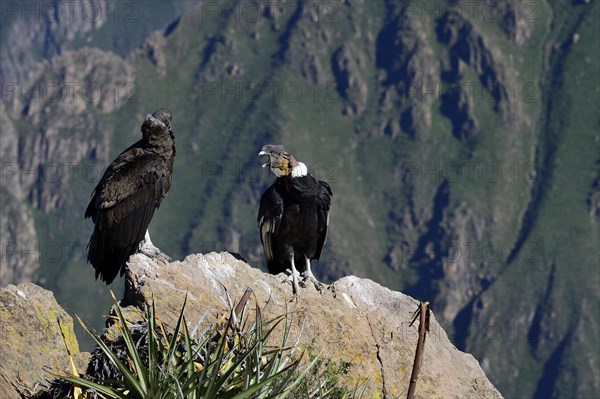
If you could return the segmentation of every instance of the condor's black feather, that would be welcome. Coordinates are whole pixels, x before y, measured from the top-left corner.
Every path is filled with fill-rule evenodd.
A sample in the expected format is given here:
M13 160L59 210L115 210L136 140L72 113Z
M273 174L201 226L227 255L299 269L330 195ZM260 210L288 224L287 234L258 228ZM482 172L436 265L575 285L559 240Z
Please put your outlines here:
M85 212L85 218L91 218L95 225L89 244L88 260L96 270L95 274L109 285L119 272L123 275L125 264L129 257L137 251L139 244L142 240L153 216L170 187L175 153L174 136L170 128L171 114L167 109L161 109L147 116L142 126L143 138L122 152L108 167L92 194L92 198Z

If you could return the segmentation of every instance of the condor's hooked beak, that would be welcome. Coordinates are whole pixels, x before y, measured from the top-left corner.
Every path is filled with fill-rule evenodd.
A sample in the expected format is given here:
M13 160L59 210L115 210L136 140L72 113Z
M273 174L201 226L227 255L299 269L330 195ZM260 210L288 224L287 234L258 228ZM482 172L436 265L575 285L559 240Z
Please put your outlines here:
M269 154L264 151L260 151L258 154L259 158L261 156L268 156L268 159L266 163L262 164L262 166L263 168L270 167L270 158Z

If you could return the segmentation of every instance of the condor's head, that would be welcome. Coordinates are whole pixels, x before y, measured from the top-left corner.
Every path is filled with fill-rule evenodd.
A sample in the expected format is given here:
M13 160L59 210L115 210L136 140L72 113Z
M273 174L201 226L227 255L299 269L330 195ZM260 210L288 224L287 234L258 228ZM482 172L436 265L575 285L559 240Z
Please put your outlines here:
M152 114L147 115L142 125L141 130L144 138L149 141L157 138L155 136L161 137L164 133L168 132L172 134L171 127L172 114L167 108L161 108Z
M308 173L307 167L304 163L296 161L292 155L285 152L283 145L274 145L270 144L262 147L261 151L259 152L258 156L268 156L268 161L261 166L264 167L269 167L274 174L278 177L285 176L297 177L306 176Z

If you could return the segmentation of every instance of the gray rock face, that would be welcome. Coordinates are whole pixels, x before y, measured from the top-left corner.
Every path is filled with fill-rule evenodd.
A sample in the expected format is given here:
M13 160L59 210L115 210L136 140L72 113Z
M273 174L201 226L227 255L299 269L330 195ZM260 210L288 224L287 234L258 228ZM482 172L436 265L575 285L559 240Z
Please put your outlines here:
M73 329L73 320L69 314L59 306L52 293L34 284L29 283L16 286L10 285L0 290L0 387L1 397L7 399L20 398L17 389L24 393L31 392L40 384L54 377L49 373L69 374L70 362L65 345L67 345L78 365L82 365L85 355L80 353Z
M369 379L368 397L401 397L406 395L418 336L416 323L409 327L413 312L417 309L418 301L401 293L392 291L369 280L350 276L339 280L320 293L310 284L300 290L299 298L293 299L291 286L282 282L284 275L273 276L251 267L228 253L191 254L182 261L163 263L139 254L130 258L125 302L136 306L154 299L159 316L168 323L174 323L187 293L186 319L194 325L202 318L208 322L214 321L216 316L228 311L227 294L233 302L240 299L247 288L251 289L267 320L288 312L294 316L292 336L298 336L301 327L300 345L322 351L324 357L351 363L345 382L351 386ZM427 338L423 363L416 392L418 398L501 398L500 394L488 380L477 362L471 355L458 351L449 340L445 332L432 315L430 332Z

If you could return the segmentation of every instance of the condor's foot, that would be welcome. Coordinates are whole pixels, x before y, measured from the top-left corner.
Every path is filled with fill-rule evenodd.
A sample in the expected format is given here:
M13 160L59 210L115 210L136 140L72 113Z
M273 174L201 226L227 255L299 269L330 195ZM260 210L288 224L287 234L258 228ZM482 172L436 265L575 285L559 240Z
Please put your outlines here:
M312 273L302 273L302 281L300 285L303 287L307 286L309 282L313 284L316 290L320 292L321 294L326 286L326 285L320 282L316 279Z
M169 256L164 253L157 247L152 245L142 244L141 244L139 248L139 252L151 258L156 259L160 259L166 262L171 262L172 260Z
M154 245L150 239L149 234L147 230L145 237L140 243L138 248L139 252L151 258L156 259L156 258L161 259L166 262L170 262L173 260L169 256L162 252L159 248Z
M325 285L319 282L316 278L312 272L311 263L311 261L309 257L305 256L306 268L304 272L302 274L303 282L303 286L304 288L307 284L307 280L308 281L312 282L318 292L322 294L324 289Z
M293 271L289 269L285 271L289 274L288 275L282 282L282 283L286 283L291 282L294 296L298 295L299 291L299 282L300 274L295 270Z

